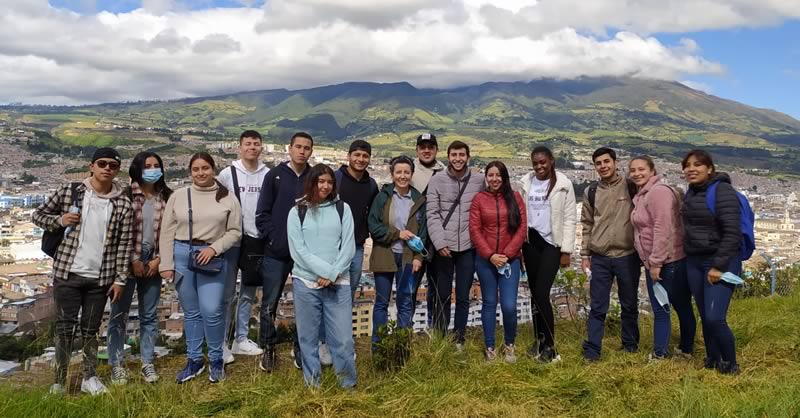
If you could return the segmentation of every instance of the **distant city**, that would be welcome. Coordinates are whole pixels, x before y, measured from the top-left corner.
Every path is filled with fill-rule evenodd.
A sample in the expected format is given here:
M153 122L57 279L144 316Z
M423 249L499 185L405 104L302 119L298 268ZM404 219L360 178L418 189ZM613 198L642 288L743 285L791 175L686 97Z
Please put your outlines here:
M52 261L40 250L42 230L31 223L31 213L55 188L68 181L82 180L88 175L87 162L82 158L47 155L47 166L30 162L41 160L42 156L32 154L23 144L37 139L33 131L16 128L4 122L0 126L0 284L0 335L21 335L45 326L55 318L49 275ZM768 257L779 266L787 266L800 262L800 207L796 193L799 184L796 180L774 179L764 170L742 170L723 166L732 176L734 185L748 197L757 216L756 229L757 251L749 263L761 263ZM363 285L353 309L353 334L358 338L372 335L372 307L375 293L368 263L371 244L367 241ZM159 324L164 343L180 339L183 333L183 314L174 291L165 285L158 310ZM570 161L561 161L565 173L572 178L577 190L583 190L582 185L597 178L590 164L591 148L574 147L569 150ZM233 159L238 142L234 140L198 141L182 144L196 149L206 148L215 156L219 167L226 167ZM570 300L562 288L555 286L551 296L561 317L568 317L583 314L587 308ZM317 146L310 164L326 164L336 167L347 162L347 152L328 146ZM53 350L47 350L40 356L29 359L25 365L6 361L0 363L0 375L9 371L50 367L54 357ZM165 155L169 185L174 188L190 182L188 177L170 177L169 172L177 173L188 164L189 154ZM668 183L686 189L679 163L656 158L657 169ZM271 166L288 159L286 146L281 139L265 139L264 162ZM390 182L387 161L390 155L374 155L369 171L380 184ZM525 323L531 320L530 294L523 276L517 304L519 321ZM418 295L414 331L424 332L427 327L426 287L422 286ZM291 285L287 285L279 311L279 323L293 324L294 311ZM471 292L469 326L480 326L481 293L476 279ZM519 179L531 168L525 164L529 150L519 150L518 155L510 161L513 179ZM127 331L130 337L138 336L137 308L135 299ZM640 300L642 311L649 309L643 279ZM622 148L620 167L624 170L630 155ZM110 308L108 304L100 336L105 336ZM572 269L577 269L580 260L573 256ZM393 304L390 308L390 318L397 316ZM576 241L579 246L581 230L579 222ZM253 317L257 319L258 305L254 305ZM166 354L169 350L161 347L159 354ZM127 173L127 166L123 165L122 173ZM497 319L502 318L498 306Z

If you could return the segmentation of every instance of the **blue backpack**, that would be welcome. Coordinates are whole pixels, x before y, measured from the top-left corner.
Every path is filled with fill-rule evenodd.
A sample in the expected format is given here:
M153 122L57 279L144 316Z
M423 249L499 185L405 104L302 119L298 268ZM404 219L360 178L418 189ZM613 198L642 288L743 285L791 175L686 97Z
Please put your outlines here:
M739 259L742 261L748 260L752 255L755 249L754 224L754 213L746 197L738 191L734 190L737 196L739 203L741 215L740 220L740 227L742 235L742 239L740 243L739 252ZM719 181L716 181L710 184L706 193L706 205L712 215L716 216L715 210L716 204L716 194Z

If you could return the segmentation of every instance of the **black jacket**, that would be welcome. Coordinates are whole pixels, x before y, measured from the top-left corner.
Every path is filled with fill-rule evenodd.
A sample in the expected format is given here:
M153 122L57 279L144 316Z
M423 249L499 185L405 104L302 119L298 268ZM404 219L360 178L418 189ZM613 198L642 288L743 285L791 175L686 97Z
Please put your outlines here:
M336 174L338 192L339 198L350 206L354 221L355 244L358 246L363 246L369 234L368 223L368 215L373 200L378 193L378 188L374 179L369 176L369 173L365 172L361 179L357 180L348 173L347 166L342 165Z
M697 186L691 185L684 199L682 214L685 231L684 250L687 255L711 257L711 266L723 272L727 270L729 265L739 254L739 248L742 237L740 222L741 216L738 197L731 184L730 177L725 173L715 173L708 182ZM719 181L716 194L716 217L709 211L706 201L706 192L709 185L715 181Z
M310 169L308 165L299 177L290 166L288 162L284 162L268 172L263 181L256 210L256 226L260 236L266 238L265 256L286 260L290 258L287 235L287 225L288 213L295 205L296 199L302 196L305 180Z

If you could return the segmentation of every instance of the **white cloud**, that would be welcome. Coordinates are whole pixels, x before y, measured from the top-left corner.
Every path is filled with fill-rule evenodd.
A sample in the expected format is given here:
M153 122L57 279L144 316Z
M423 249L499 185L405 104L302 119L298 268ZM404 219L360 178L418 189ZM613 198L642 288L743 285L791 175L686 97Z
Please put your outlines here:
M648 34L652 32L671 32L771 24L800 15L800 1L702 0L689 1L611 0L383 0L270 0L263 7L189 10L184 0L141 0L141 8L127 13L74 12L49 6L47 0L1 0L0 9L0 102L75 103L195 96L271 88L300 88L350 81L408 81L420 87L446 87L486 81L523 80L545 77L561 78L626 75L676 80L724 72L722 65L702 58L702 45L687 37L675 45L666 45ZM94 1L77 0L83 10L94 7Z
M695 90L701 91L707 94L712 94L713 90L711 86L705 83L688 80L681 80L680 83Z

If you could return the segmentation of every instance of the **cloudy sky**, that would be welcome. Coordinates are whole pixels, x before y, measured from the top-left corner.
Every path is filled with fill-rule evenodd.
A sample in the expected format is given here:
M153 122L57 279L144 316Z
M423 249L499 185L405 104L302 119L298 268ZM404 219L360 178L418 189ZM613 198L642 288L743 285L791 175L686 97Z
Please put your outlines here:
M757 106L776 109L800 118L800 0L239 0L0 0L0 102L75 104L144 99L164 99L273 88L303 88L349 81L408 81L416 86L444 88L488 81L527 80L543 77L613 76L626 75L676 80L719 96Z

